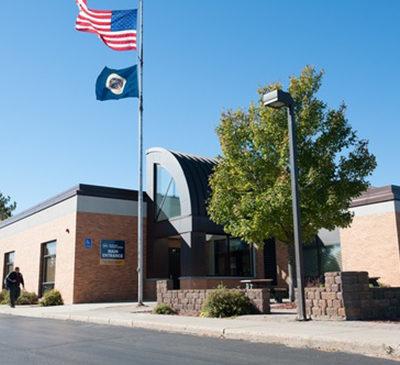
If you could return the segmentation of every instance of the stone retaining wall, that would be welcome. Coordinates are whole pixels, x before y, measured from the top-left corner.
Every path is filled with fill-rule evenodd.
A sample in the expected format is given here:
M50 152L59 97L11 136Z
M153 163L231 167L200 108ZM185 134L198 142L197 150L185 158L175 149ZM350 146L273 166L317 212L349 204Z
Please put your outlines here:
M172 290L172 280L161 280L157 282L157 304L163 303L168 305L176 311L181 312L199 313L203 304L205 301L209 293L213 291L213 289L196 289L176 290ZM239 289L244 292L259 313L270 313L270 293L269 289Z
M369 278L367 272L330 272L325 274L325 286L317 288L305 288L307 315L314 319L350 320L383 319L400 319L400 288L369 288Z

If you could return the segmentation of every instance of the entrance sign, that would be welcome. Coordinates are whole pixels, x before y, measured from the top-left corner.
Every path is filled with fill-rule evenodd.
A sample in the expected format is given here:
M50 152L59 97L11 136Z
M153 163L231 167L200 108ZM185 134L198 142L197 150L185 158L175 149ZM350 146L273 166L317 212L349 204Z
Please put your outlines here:
M100 263L106 265L124 265L125 257L125 241L117 240L101 240L100 245Z

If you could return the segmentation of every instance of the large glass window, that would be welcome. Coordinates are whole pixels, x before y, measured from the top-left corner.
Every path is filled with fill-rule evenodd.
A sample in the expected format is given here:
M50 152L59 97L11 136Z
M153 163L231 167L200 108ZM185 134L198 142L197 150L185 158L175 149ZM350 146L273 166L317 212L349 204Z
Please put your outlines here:
M328 246L324 246L321 251L321 261L322 271L325 272L336 271L340 271L341 269L341 249L340 244L335 244Z
M208 274L211 276L229 276L248 277L253 275L253 261L252 248L247 244L239 239L236 239L225 236L206 235L208 250Z
M3 282L3 287L4 285L4 280L6 276L14 270L14 263L15 255L15 251L13 251L11 252L5 253L4 258L4 263Z
M155 199L156 207L155 217L156 221L161 221L176 217L181 215L180 198L177 189L175 181L171 176L164 168L157 164L155 167L156 171L155 172L155 187L156 195Z
M41 293L54 288L55 281L56 259L56 241L43 244L42 249L42 282Z
M341 271L341 248L339 243L331 239L327 239L323 236L322 238L317 236L314 241L309 244L304 246L303 250L305 275L308 280L322 279L322 277L325 272L336 271Z

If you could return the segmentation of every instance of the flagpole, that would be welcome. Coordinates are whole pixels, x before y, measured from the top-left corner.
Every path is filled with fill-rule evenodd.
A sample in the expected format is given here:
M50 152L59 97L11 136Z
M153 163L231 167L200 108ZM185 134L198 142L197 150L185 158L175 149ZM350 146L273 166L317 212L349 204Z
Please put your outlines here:
M138 262L137 270L138 274L138 306L143 306L143 287L144 281L143 238L143 0L139 0L139 6L138 10L139 20L139 32L138 55L138 66L139 70L138 74L139 106L138 131L138 183L139 187L138 196L138 228L137 232L138 246L137 254Z

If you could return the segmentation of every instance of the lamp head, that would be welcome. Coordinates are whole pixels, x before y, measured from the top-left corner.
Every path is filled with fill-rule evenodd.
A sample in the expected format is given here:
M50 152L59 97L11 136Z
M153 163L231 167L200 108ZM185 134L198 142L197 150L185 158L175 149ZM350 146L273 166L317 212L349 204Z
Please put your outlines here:
M283 90L275 90L265 94L263 97L263 103L265 106L277 109L286 106L286 107L290 107L292 106L294 102L290 94L290 93L282 91Z

